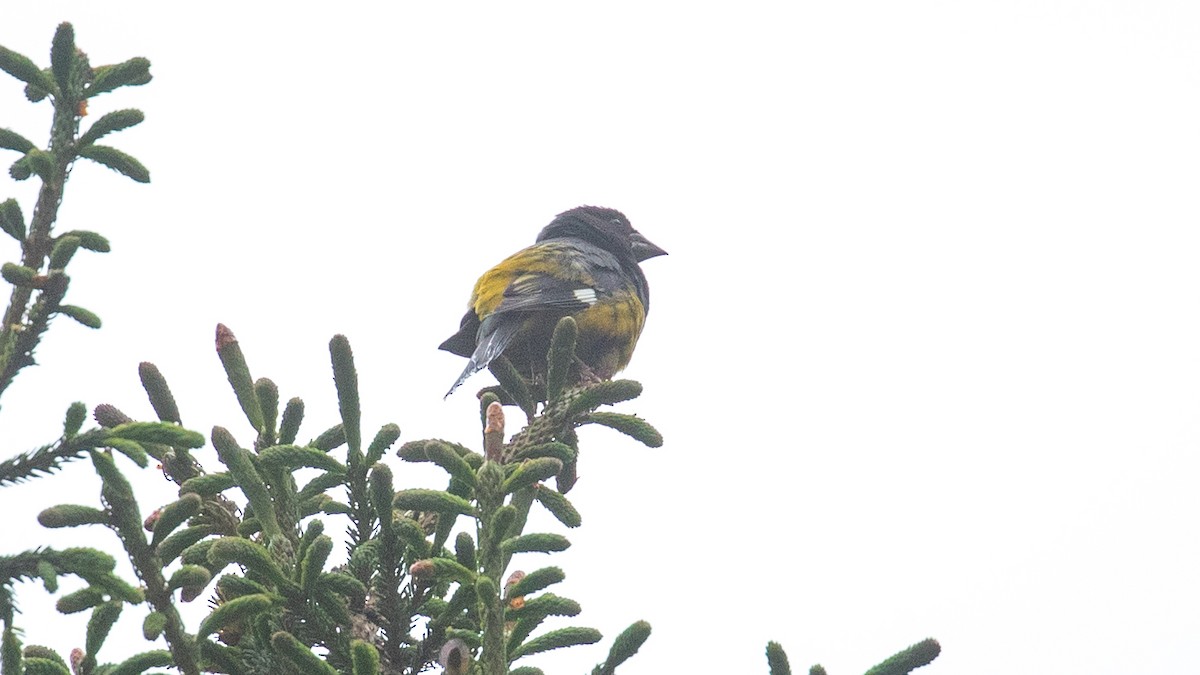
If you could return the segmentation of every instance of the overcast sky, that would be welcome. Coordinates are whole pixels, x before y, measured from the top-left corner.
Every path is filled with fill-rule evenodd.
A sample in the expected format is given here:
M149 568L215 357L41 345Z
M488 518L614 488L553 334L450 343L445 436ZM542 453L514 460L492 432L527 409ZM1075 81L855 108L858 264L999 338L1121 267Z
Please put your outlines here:
M856 673L925 636L940 639L945 652L924 674L1189 672L1200 659L1200 490L1200 201L1200 6L1191 0L728 3L338 3L101 3L40 0L0 9L0 43L46 64L55 25L69 19L94 65L148 56L155 81L93 100L88 123L113 108L140 107L148 121L109 140L149 166L153 183L141 186L95 164L76 165L59 226L97 230L112 239L112 254L78 256L68 301L96 311L106 323L94 332L61 318L0 409L4 455L54 440L69 402L113 403L140 419L153 416L137 383L137 362L154 361L173 385L186 425L206 433L219 424L252 441L212 349L214 324L226 322L242 341L252 372L307 400L306 439L336 421L327 340L346 333L357 355L367 431L395 421L407 440L431 437L477 442L474 390L490 381L483 373L445 402L441 399L464 364L435 346L455 330L476 276L525 244L558 212L584 203L615 207L671 255L645 262L654 307L627 376L644 383L645 395L619 409L645 416L665 434L666 446L651 451L607 429L585 430L575 503L585 518L568 554L518 562L525 570L558 563L568 574L558 593L580 600L585 612L570 623L601 628L605 642L532 661L553 673L587 672L625 625L645 618L655 634L621 673L766 672L765 642L782 641L797 672L819 661L834 675ZM54 478L0 491L5 554L44 544L117 543L110 533L42 531L34 514L59 501L96 504L99 483L86 461ZM67 650L83 643L82 619L46 613L41 590L21 586L27 640ZM45 144L50 108L25 102L16 80L0 78L0 123ZM142 649L139 611L129 610L102 661ZM172 495L150 469L134 478L147 511ZM391 458L399 484L437 485L434 475ZM34 186L0 176L0 197L17 196L29 214Z

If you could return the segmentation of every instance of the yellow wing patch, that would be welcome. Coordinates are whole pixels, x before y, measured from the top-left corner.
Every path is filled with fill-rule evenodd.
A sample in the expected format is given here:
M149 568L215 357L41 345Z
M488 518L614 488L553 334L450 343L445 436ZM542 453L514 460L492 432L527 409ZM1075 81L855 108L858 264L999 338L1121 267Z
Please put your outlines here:
M478 279L472 294L470 305L478 317L483 318L495 311L503 300L505 291L525 276L544 275L589 286L594 285L594 280L583 261L572 254L573 248L557 242L546 242L519 251L486 272Z

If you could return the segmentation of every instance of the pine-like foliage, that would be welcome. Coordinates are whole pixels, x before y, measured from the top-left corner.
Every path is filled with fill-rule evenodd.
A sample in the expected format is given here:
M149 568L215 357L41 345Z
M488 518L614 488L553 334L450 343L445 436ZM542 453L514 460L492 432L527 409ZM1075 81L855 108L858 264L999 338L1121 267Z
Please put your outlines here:
M117 64L91 67L87 55L76 47L74 29L68 22L59 26L52 40L49 69L41 69L28 57L0 46L0 69L25 84L25 95L34 104L48 99L54 110L48 147L42 149L16 131L0 127L0 150L15 151L19 156L8 170L14 180L38 179L42 184L28 222L18 202L12 198L0 202L0 229L20 245L20 260L0 264L0 276L14 287L0 327L0 395L5 391L22 369L35 363L34 353L54 316L66 316L89 328L100 328L101 319L89 309L63 303L71 280L65 269L79 249L107 253L110 243L96 232L78 230L59 232L54 229L68 177L75 161L81 158L98 162L136 181L149 183L149 172L138 160L112 147L96 143L105 136L143 122L143 112L133 109L116 110L102 115L80 134L82 122L94 97L121 87L145 84L151 80L148 60L139 57ZM58 454L47 448L27 456L23 474L4 473L9 476L49 471L73 453L64 449Z
M146 665L174 665L183 673L219 672L268 675L296 673L415 674L441 663L447 672L537 672L516 662L535 653L602 640L598 631L584 626L541 630L546 618L579 614L579 603L547 591L566 577L557 566L525 572L508 569L514 552L560 552L571 544L562 534L524 530L531 508L544 508L570 529L582 520L565 496L545 482L571 475L578 453L574 432L598 407L637 392L634 383L595 383L562 389L511 443L503 443L504 412L494 393L482 395L486 444L478 453L461 444L437 440L409 441L395 453L404 461L434 463L448 474L446 489L396 488L385 456L400 437L397 425L385 424L364 444L361 426L357 373L348 340L338 335L329 343L342 423L304 443L297 442L305 411L300 399L291 399L280 410L278 390L269 379L254 379L240 346L230 329L218 325L216 349L241 410L258 434L246 444L220 426L208 436L220 466L204 468L193 452L207 444L203 436L178 426L180 415L165 379L151 363L140 366L141 380L160 421L134 421L111 404L94 411L101 428L69 435L62 445L89 455L102 482L99 505L62 504L43 511L38 520L46 527L105 525L114 531L143 584L138 590L112 574L114 559L100 552L35 550L0 559L0 605L9 641L14 643L12 583L38 577L52 590L60 574L84 576L89 586L60 599L61 612L93 611L89 633L103 636L125 604L146 606L145 638L164 638L169 649L146 652ZM151 457L161 466L161 475L179 486L179 498L143 517L126 471L147 466ZM607 660L594 672L611 674L649 635L649 625L639 621L617 639ZM214 608L193 633L183 627L176 603L208 597ZM347 520L346 563L332 566L333 538L325 533L326 523ZM76 658L78 675L104 672L95 657L104 637L98 637ZM644 421L630 417L631 436L658 438ZM10 650L17 663L46 648ZM136 465L122 467L118 453ZM90 566L71 563L80 554Z

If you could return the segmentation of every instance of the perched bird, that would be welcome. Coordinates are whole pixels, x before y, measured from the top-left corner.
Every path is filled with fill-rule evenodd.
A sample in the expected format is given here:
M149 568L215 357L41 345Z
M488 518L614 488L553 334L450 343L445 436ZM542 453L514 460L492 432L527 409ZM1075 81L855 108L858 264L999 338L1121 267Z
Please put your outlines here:
M503 353L520 372L535 379L544 372L551 335L559 318L570 315L578 321L577 356L596 376L607 380L628 364L643 327L649 304L648 283L638 263L666 252L643 237L618 210L584 205L559 214L538 236L535 244L506 258L477 280L459 330L438 348L469 358L468 364L445 396Z

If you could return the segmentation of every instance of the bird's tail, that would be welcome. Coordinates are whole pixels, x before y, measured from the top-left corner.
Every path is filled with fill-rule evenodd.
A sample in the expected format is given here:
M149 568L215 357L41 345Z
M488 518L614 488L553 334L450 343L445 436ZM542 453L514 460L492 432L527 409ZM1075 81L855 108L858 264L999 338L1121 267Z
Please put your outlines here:
M469 360L466 367L445 395L444 400L450 396L464 381L477 372L486 366L478 363L473 355Z
M469 359L466 367L444 397L448 398L464 381L474 374L485 368L496 358L502 354L517 333L520 327L520 322L502 322L493 329L489 330L490 326L484 325L481 330L478 344Z

